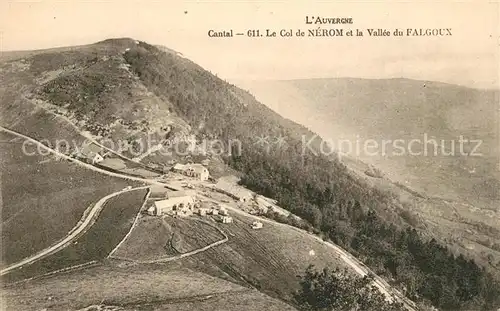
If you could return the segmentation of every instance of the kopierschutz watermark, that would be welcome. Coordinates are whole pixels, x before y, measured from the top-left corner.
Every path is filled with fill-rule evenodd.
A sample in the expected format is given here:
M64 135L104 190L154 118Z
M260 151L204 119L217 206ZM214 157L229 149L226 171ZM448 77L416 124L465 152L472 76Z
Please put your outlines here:
M60 153L68 155L84 156L97 150L114 152L127 155L131 157L141 159L150 154L169 156L207 155L218 156L240 156L245 152L245 148L259 148L268 152L289 147L289 142L285 136L263 136L255 137L253 143L245 144L238 139L200 139L192 135L185 136L172 139L157 139L158 135L148 135L142 138L121 140L103 139L98 142L89 140L85 141L57 139L53 141L44 138L38 142ZM461 135L454 139L439 139L424 133L421 137L401 139L348 139L335 140L331 139L323 139L317 135L309 136L302 136L300 143L302 158L308 154L318 156L354 156L359 157L384 156L439 156L446 157L465 156L478 157L483 155L481 151L482 140L474 139L469 139ZM51 152L41 146L26 140L22 145L22 150L25 155L47 155Z
M479 157L484 155L480 151L483 141L478 139L468 139L461 135L456 139L439 139L424 133L422 137L407 139L362 139L358 138L353 140L347 139L336 140L330 139L321 139L316 135L311 137L302 136L302 155L309 153L317 156L320 155L328 156L335 155L339 157L346 155L360 157L366 156L370 157L379 156L422 156L426 157L433 156L435 157L440 156L444 157L467 156Z

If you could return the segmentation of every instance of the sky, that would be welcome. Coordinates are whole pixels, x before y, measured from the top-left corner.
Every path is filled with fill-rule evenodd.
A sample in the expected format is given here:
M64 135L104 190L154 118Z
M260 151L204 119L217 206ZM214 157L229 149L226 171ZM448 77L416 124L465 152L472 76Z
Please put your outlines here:
M361 2L329 1L246 1L216 2L188 1L76 0L55 1L33 0L0 0L0 51L25 50L87 44L114 37L129 37L174 49L209 70L228 80L294 79L344 77L379 78L408 78L439 81L481 88L497 88L499 83L500 62L499 55L499 3L489 1L365 1ZM313 28L319 25L305 25L305 16L350 17L354 23L343 28L388 28L391 32L396 28L451 28L453 35L445 37L368 37L366 31L363 37L250 38L245 36L230 38L209 38L208 29L242 32L252 29L292 30ZM324 28L336 28L340 26L320 25Z

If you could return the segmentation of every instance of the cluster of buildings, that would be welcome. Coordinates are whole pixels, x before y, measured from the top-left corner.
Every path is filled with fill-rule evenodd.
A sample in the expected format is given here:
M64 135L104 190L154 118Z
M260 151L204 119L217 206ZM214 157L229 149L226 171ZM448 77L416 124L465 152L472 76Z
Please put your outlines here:
M229 216L228 209L224 206L217 206L207 207L202 203L198 202L195 198L195 192L192 190L186 190L184 191L177 191L173 192L165 199L154 201L152 205L147 210L147 214L154 216L161 216L166 215L182 217L187 217L195 214L201 216L211 215L216 216L219 221L223 223L233 223L233 218Z
M89 162L93 164L96 164L103 161L106 154L102 147L97 145L93 143L86 143L80 148L78 156Z
M106 150L102 147L94 143L87 141L82 145L80 149L76 151L75 155L86 162L93 164L97 164L104 161L105 157L109 155L109 151ZM178 163L173 166L171 170L174 172L179 173L186 176L197 179L201 181L207 181L210 175L208 170L205 165L208 164L208 160L204 160L201 164L197 163L185 164ZM159 169L159 164L150 164L151 168Z
M156 216L161 216L167 214L177 216L188 216L192 215L195 207L195 201L193 197L189 196L181 196L155 201L147 210L148 214Z
M254 229L259 229L263 227L263 226L262 222L260 222L256 221L252 223L251 228Z

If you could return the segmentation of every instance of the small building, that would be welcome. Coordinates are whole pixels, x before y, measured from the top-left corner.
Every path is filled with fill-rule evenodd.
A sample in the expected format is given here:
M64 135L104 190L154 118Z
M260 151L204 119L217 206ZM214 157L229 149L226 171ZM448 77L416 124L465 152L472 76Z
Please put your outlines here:
M189 209L182 209L173 211L173 215L176 216L185 217L193 215L193 211L190 207Z
M208 180L209 176L209 172L207 168L201 164L185 164L176 163L172 169L172 170L176 172L187 176L196 178L202 181L204 181Z
M253 222L251 226L253 230L254 229L259 229L263 227L263 224L260 222L256 222L258 221L254 222Z
M208 209L204 208L199 208L198 211L198 215L201 216L206 216Z
M218 210L214 208L210 211L211 216L212 215L219 215L219 210Z
M150 206L147 210L147 214L152 215L150 216L155 216L156 214L156 210L154 205Z
M221 222L224 223L233 223L233 218L229 216L224 216L222 217L221 218Z
M152 215L159 216L169 213L178 214L186 214L194 208L195 202L194 198L191 196L182 196L180 197L170 198L163 200L153 202L155 203L148 209L148 213Z
M221 206L219 210L219 214L225 216L229 215L228 214L227 208L223 206Z
M99 154L95 154L93 158L92 159L92 164L95 164L103 161L105 159Z
M205 181L208 180L209 174L209 172L207 168L200 164L191 164L193 165L189 165L187 173L188 173L188 176L194 177L201 180L201 181Z
M104 157L100 154L104 153L101 147L93 143L87 143L82 146L82 148L79 153L81 157L85 158L85 159L93 164L96 164L103 161Z

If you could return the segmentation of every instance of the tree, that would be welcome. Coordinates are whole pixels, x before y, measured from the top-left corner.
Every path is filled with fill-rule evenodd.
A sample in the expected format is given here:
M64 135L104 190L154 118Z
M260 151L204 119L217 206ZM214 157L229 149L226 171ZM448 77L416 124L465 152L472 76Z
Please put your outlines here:
M386 298L375 286L371 285L372 281L371 277L357 277L350 274L346 271L342 271L338 269L332 270L326 268L321 271L316 271L311 264L306 270L300 281L301 289L296 293L295 298L300 308L306 311L350 311L354 310L373 311L383 310L394 311L402 311L406 309L399 303L387 301Z

